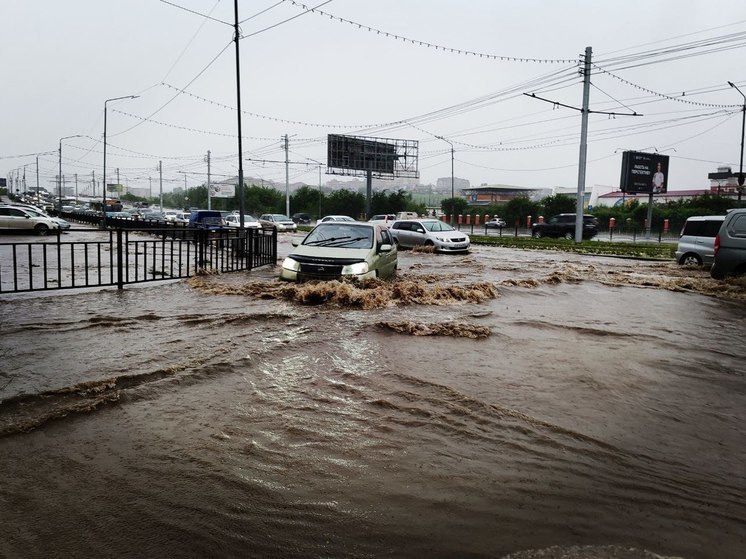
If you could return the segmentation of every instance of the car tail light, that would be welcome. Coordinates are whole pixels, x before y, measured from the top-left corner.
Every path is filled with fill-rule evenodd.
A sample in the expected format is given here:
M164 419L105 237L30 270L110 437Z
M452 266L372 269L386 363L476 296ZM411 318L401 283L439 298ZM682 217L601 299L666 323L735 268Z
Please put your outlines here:
M717 255L718 252L720 247L720 236L718 233L715 238L714 245L714 255Z

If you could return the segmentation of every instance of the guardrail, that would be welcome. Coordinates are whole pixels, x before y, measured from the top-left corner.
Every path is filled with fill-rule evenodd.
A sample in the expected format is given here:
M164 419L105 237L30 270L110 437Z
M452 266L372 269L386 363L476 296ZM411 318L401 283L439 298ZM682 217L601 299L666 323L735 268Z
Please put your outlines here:
M35 238L27 242L0 242L0 294L47 290L116 286L120 289L129 284L187 278L205 271L229 272L244 271L266 265L275 265L277 258L277 234L275 230L235 229L204 230L182 227L118 228L109 230L76 229L62 235Z

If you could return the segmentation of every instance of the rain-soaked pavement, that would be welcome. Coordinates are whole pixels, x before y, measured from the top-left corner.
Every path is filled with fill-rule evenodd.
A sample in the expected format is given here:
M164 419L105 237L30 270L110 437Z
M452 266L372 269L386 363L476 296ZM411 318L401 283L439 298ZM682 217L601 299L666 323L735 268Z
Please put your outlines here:
M468 256L401 252L398 279L359 287L350 284L280 285L273 268L116 290L0 297L0 557L376 557L655 558L742 558L746 542L746 281L714 282L705 270L681 269L671 262L650 262L475 246ZM281 255L291 248L284 235Z

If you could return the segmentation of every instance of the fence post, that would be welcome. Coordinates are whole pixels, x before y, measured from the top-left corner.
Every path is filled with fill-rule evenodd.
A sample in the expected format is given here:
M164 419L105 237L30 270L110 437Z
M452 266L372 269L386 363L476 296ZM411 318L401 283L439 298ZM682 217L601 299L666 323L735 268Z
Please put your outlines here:
M123 276L123 255L124 249L122 241L123 232L122 228L117 228L117 286L118 290L122 290L124 285Z

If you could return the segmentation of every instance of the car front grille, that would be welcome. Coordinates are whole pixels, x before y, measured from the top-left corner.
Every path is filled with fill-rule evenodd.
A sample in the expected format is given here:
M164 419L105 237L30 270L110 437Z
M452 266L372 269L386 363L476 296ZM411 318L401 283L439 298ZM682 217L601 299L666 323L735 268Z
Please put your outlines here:
M302 281L304 280L319 279L323 280L337 278L341 277L343 265L339 265L324 263L301 263L298 275L298 279Z

